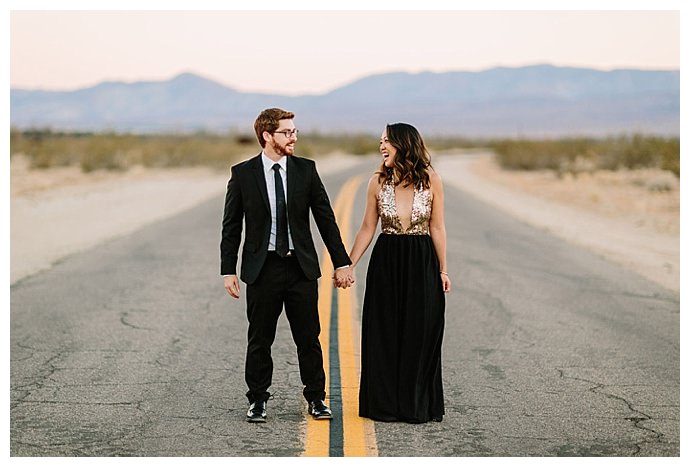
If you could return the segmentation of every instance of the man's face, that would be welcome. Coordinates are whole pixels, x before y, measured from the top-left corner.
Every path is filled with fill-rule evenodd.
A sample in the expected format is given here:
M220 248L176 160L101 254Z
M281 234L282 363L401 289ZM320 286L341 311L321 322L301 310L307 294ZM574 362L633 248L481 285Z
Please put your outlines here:
M272 148L278 155L283 156L293 155L296 141L297 141L297 135L294 123L292 119L284 119L279 121L279 126L269 142Z

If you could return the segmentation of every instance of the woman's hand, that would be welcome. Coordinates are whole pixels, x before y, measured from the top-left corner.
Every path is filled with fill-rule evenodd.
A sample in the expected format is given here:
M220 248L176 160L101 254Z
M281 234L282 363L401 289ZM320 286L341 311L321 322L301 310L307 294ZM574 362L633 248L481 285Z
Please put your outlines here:
M451 288L451 281L449 275L445 272L441 272L440 275L441 275L442 289L444 293L446 293L450 292Z

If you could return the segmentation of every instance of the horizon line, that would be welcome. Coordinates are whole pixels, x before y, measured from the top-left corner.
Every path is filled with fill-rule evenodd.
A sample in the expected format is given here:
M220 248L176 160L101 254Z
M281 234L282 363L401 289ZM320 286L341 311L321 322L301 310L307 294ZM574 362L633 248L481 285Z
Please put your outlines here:
M106 84L117 84L130 85L140 83L162 83L172 81L186 75L191 75L244 94L278 95L288 97L321 96L366 78L391 74L406 74L410 75L429 74L464 73L480 73L500 69L516 69L542 67L548 67L566 69L579 69L606 72L623 71L680 72L680 68L671 68L655 67L651 68L630 66L614 67L602 67L578 65L563 65L546 62L536 62L531 64L519 65L494 65L476 69L453 69L442 71L426 69L416 71L406 70L391 70L366 74L323 92L311 93L288 93L277 91L243 89L206 75L202 72L187 70L180 71L166 78L116 79L103 79L95 83L74 87L68 87L62 88L58 87L50 88L41 86L33 87L26 87L19 85L10 85L10 91L45 92L75 92L93 88Z

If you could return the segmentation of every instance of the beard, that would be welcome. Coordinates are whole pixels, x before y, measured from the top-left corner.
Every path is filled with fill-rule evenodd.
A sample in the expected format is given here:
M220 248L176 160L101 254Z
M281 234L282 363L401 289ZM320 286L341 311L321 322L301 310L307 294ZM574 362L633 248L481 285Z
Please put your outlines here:
M288 143L285 145L281 145L276 141L275 140L271 142L271 146L274 151L279 155L282 156L286 156L293 155L294 153L294 148L293 146L287 147L289 146L287 145L292 143Z

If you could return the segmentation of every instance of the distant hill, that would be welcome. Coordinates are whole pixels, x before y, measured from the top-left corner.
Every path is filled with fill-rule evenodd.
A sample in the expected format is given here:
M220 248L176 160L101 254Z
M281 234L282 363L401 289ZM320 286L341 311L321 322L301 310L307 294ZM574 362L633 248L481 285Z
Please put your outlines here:
M127 83L105 82L92 87L66 92L10 89L11 127L22 129L39 127L60 130L103 130L145 132L174 131L235 131L251 133L254 119L262 108L280 107L296 112L296 125L305 131L379 133L387 122L404 121L417 126L424 134L487 137L603 135L639 132L649 134L680 135L680 71L615 70L611 71L541 65L514 68L497 68L476 72L463 71L439 73L391 73L369 76L325 94L294 97L254 93L243 93L190 73L182 74L168 81Z

